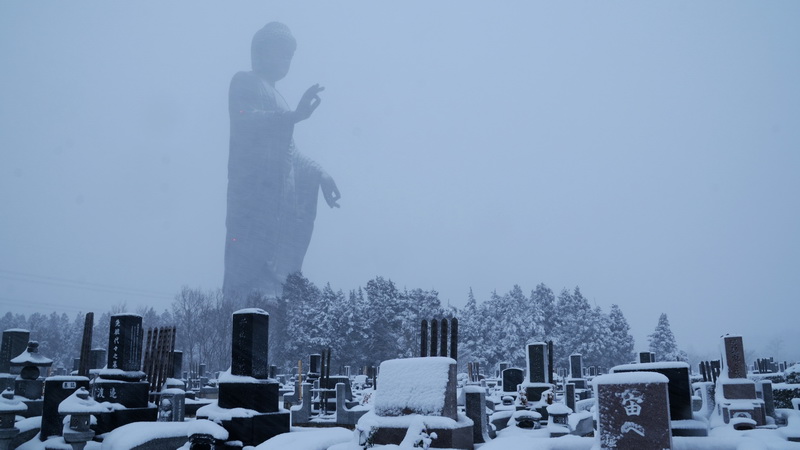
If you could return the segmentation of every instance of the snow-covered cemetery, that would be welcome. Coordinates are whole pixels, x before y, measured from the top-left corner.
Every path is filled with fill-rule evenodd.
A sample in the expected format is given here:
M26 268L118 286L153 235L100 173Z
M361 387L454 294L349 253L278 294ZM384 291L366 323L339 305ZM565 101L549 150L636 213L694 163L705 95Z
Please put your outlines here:
M444 310L432 294L420 291L400 293L389 280L373 279L365 290L353 291L349 299L327 287L322 292L300 275L292 276L281 303L302 294L315 303L291 302L292 308L317 308L310 323L280 320L287 312L273 302L255 296L247 300L272 308L272 314L257 306L235 310L220 295L213 304L209 294L185 289L173 304L173 314L131 313L79 314L70 326L66 316L35 314L30 318L38 329L10 328L3 330L1 352L0 449L237 449L350 450L404 448L511 450L542 449L800 449L800 365L766 356L746 360L746 336L726 335L719 338L719 357L690 366L678 349L664 313L650 338L650 350L635 354L626 319L616 305L608 315L591 309L579 290L563 291L557 300L547 286L539 285L528 298L518 287L477 306L473 298L463 310ZM343 309L338 322L322 311L334 311L348 301L367 305L380 329L349 322ZM7 313L3 323L26 319ZM214 360L215 344L226 353ZM225 321L210 321L204 310ZM287 340L302 333L307 339ZM40 347L37 336L49 344ZM166 319L182 326L163 324Z
M486 0L357 0L115 1L3 0L0 11L0 450L800 450L800 0L613 1Z

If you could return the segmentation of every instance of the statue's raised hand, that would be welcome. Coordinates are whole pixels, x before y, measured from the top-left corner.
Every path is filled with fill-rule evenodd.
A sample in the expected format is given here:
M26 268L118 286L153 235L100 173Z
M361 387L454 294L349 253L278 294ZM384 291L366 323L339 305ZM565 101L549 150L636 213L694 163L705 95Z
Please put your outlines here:
M295 123L309 118L314 111L320 104L321 100L318 94L325 89L318 84L315 84L308 88L300 100L294 113Z
M341 206L337 202L341 197L340 193L338 189L334 180L327 173L323 173L320 183L321 189L326 202L332 208L336 207L337 208Z

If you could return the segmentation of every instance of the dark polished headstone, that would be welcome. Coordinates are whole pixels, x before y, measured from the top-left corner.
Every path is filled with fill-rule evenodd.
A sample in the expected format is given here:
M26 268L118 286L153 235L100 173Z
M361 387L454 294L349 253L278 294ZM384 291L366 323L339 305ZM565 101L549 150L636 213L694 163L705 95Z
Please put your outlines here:
M510 368L503 370L501 375L503 382L503 392L517 392L518 386L524 382L524 374L522 369L516 368Z
M529 383L548 383L548 377L547 372L548 368L547 355L547 344L543 342L535 342L527 345L527 350L526 354L527 358L528 380Z
M659 362L657 363L647 363L633 364L617 366L612 369L612 373L639 372L655 372L666 376L669 382L668 387L670 416L672 420L690 420L693 418L692 411L692 391L688 364L681 362Z
M428 357L428 321L424 319L421 321L420 340L420 357Z
M597 377L594 382L597 400L598 414L597 433L599 437L600 448L633 449L673 449L670 426L669 401L667 390L668 379L659 373L616 373Z
M141 370L143 340L142 317L136 314L117 314L110 317L110 328L108 345L107 364L107 368L112 370L117 369L126 372L137 372Z
M762 398L765 404L765 411L766 415L775 418L775 407L773 390L772 386L772 382L768 380L763 380L759 382L759 385Z
M311 378L315 379L319 377L321 373L322 361L322 354L311 354L310 356L309 369L308 373Z
M246 446L256 446L273 437L290 431L290 413L286 411L281 412L258 414L251 417L235 417L229 420L222 420L222 426L229 432L229 440L240 441Z
M89 351L89 369L102 369L106 365L108 360L107 355L106 349L100 348L96 348Z
M582 365L582 354L571 354L570 357L570 369L571 377L576 379L583 378Z
M439 356L448 357L448 340L449 330L448 323L447 319L441 319L440 332L440 343Z
M58 412L58 405L80 388L89 388L89 378L80 376L58 376L47 378L44 383L44 393L40 440L44 441L51 436L61 436L63 427L63 418Z
M258 379L268 379L268 346L269 314L262 309L250 308L237 311L233 315L232 340L232 356L231 375L249 376Z
M101 402L117 403L129 408L144 408L148 406L149 383L146 381L131 381L109 380L102 378L95 378L93 385L93 396L96 401Z
M465 387L465 413L469 419L473 421L473 441L476 443L483 443L488 441L488 416L486 413L486 405L485 390L474 386Z
M172 351L173 363L173 372L171 377L177 379L181 379L183 375L183 352L179 350Z
M576 412L575 385L574 383L567 383L565 387L565 394L564 392L566 406L572 410L572 411Z
M20 329L9 329L2 332L2 341L0 344L0 373L10 373L11 369L10 360L25 351L30 338L30 333L28 330Z

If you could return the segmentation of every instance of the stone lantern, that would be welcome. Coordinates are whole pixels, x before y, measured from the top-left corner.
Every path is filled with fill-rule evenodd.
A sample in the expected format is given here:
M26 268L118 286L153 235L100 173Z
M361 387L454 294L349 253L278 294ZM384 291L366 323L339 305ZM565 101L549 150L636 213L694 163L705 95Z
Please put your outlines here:
M548 423L547 427L551 437L559 437L570 433L570 429L568 421L568 417L572 410L565 405L560 403L555 403L547 406L548 419Z
M15 388L16 394L31 400L36 400L42 398L43 384L41 377L42 369L48 369L54 361L45 357L38 353L39 342L35 341L30 341L26 350L14 358L9 361L12 368L20 368L19 375L15 383Z
M24 412L28 409L25 404L14 398L14 392L10 388L5 390L0 398L0 450L7 450L12 440L19 434L20 430L15 427L15 419L17 414Z
M90 429L91 414L101 414L109 410L89 397L89 392L82 386L66 399L59 404L58 410L59 414L70 416L69 428L64 430L63 435L64 441L72 446L73 450L81 450L85 447L86 443L94 437L95 432Z

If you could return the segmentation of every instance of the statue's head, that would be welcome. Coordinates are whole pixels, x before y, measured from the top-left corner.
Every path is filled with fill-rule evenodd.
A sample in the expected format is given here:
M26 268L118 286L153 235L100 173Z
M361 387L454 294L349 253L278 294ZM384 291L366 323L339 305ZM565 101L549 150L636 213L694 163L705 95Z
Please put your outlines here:
M278 22L270 22L254 34L251 47L252 70L270 81L275 82L285 77L288 72L296 47L296 42L287 26Z

